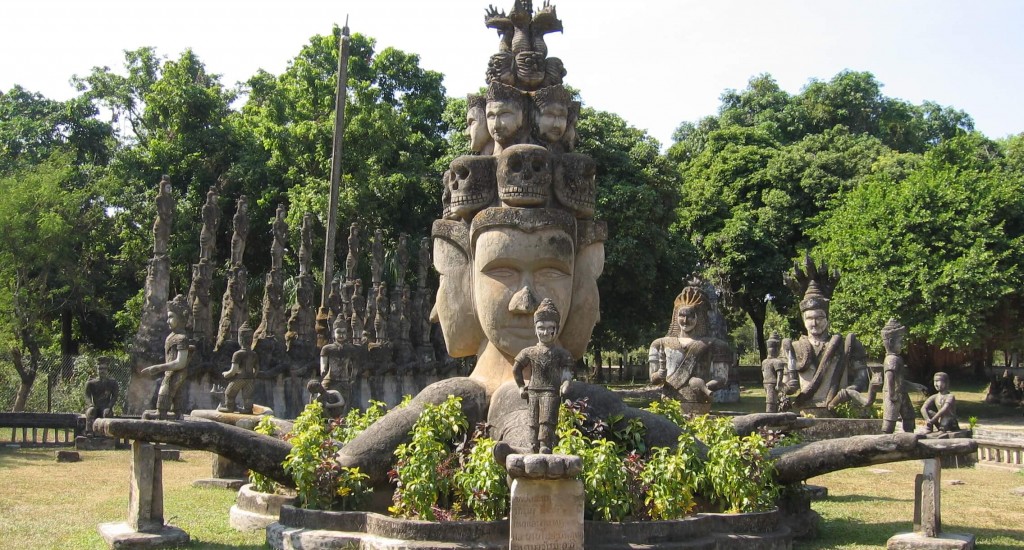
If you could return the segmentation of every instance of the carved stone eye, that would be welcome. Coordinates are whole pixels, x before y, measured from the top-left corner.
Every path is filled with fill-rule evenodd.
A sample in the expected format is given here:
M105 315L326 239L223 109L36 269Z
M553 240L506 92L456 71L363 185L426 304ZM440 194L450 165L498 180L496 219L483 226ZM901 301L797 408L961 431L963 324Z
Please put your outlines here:
M504 205L518 207L535 207L547 205L551 192L552 173L551 166L551 156L547 149L538 145L520 144L505 148L498 156L497 165L498 196Z

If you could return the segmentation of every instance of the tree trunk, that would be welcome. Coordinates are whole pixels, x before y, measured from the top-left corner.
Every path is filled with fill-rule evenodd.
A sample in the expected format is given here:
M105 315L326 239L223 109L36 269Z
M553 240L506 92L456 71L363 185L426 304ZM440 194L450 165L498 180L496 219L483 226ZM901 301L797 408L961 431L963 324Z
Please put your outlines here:
M23 356L19 348L13 347L11 350L13 365L19 376L20 382L15 401L11 412L24 412L31 389L36 377L38 364L38 360L34 360L30 359L30 363L27 367L24 363Z
M748 303L745 309L755 329L754 334L755 342L761 362L767 358L767 347L764 332L764 328L767 304L763 301L753 301L753 303Z
M73 313L69 307L66 307L61 310L61 352L62 356L69 356L78 355L78 342L74 339L73 324Z

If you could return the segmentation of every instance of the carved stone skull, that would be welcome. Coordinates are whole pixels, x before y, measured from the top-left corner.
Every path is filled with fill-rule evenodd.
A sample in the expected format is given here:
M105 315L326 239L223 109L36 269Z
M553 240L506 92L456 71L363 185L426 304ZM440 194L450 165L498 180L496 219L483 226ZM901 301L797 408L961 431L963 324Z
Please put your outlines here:
M575 153L562 154L555 171L554 193L559 202L567 208L573 211L577 218L589 219L594 215L596 199L596 162L587 155Z
M495 158L491 156L467 156L459 156L451 162L450 169L446 174L444 195L448 195L449 205L445 215L446 219L462 219L467 221L471 220L474 214L484 208L491 205L495 200L496 185L495 174Z
M518 144L503 150L498 157L497 164L498 195L503 204L514 207L536 207L546 205L551 194L552 172L551 156L547 149L538 145Z

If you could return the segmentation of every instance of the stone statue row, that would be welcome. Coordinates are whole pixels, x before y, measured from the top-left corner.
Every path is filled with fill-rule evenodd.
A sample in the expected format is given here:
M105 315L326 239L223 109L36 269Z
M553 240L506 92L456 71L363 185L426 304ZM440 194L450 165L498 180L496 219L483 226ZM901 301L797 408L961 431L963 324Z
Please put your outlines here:
M832 334L829 321L829 308L832 292L839 280L839 273L823 264L819 267L808 255L803 267L797 266L787 281L793 289L802 293L800 309L806 333L796 340L782 339L774 332L767 342L768 356L762 363L762 374L765 391L767 412L797 411L819 417L833 417L838 406L850 401L862 407L872 406L880 392L882 403L882 433L893 433L898 422L907 433L915 431L915 410L908 395L910 391L928 392L925 386L906 380L906 366L901 354L907 329L895 319L890 319L880 332L886 355L882 365L876 368L869 368L866 351L854 334ZM927 400L921 412L927 422L926 429L947 432L960 430L956 420L955 399L948 391L948 376L944 373L937 373L933 382L938 393Z
M247 197L237 198L226 283L217 326L213 325L211 295L216 233L220 218L217 189L211 187L201 212L200 250L188 294L157 304L156 299L167 294L167 243L174 202L168 177L163 178L157 194L157 219L154 225L154 254L146 287L147 305L136 341L171 330L165 340L162 358L145 360L143 346L133 346L137 377L158 379L147 392L135 391L138 411L156 403L155 418L179 417L189 409L219 407L224 412L251 412L255 401L273 407L281 417L295 417L308 400L307 382L327 375L331 368L318 369L323 347L333 359L335 347L342 349L341 358L327 364L345 363L344 369L336 365L328 389L345 386L344 400L352 406L364 406L371 398L395 405L404 393L413 393L454 365L439 338L432 338L432 292L428 287L429 239L420 242L415 288L406 282L411 258L407 236L402 234L393 255L390 292L385 276L385 245L381 229L374 232L370 254L372 284L365 292L359 274L360 228L354 223L350 229L343 281L333 281L327 307L317 309L318 287L311 270L313 218L309 212L303 217L298 254L299 274L294 278L296 303L286 309L283 260L289 233L285 207L279 206L272 224L271 269L266 275L260 323L254 331L250 326L246 292L248 274L243 262L249 227ZM167 323L156 320L162 308ZM161 274L162 286L153 273Z

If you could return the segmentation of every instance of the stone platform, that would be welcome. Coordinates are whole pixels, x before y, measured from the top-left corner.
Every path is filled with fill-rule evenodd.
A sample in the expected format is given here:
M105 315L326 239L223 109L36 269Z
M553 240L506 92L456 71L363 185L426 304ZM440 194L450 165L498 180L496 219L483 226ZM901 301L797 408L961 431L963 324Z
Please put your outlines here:
M933 537L929 537L919 533L903 533L891 537L887 542L886 550L973 550L975 546L975 535L950 534L939 534Z
M267 526L267 544L274 549L324 550L350 547L379 550L450 550L454 548L472 548L482 550L508 549L510 524L507 520L491 522L430 522L400 519L369 512L330 512L283 506L279 522ZM778 511L745 514L698 514L681 520L649 522L584 522L584 548L594 550L637 550L655 548L659 550L790 550L795 538Z
M136 531L126 522L99 524L98 529L101 536L110 548L117 549L129 549L144 548L149 549L177 547L188 543L190 539L188 533L179 528L166 524L162 529L152 532L144 532Z

